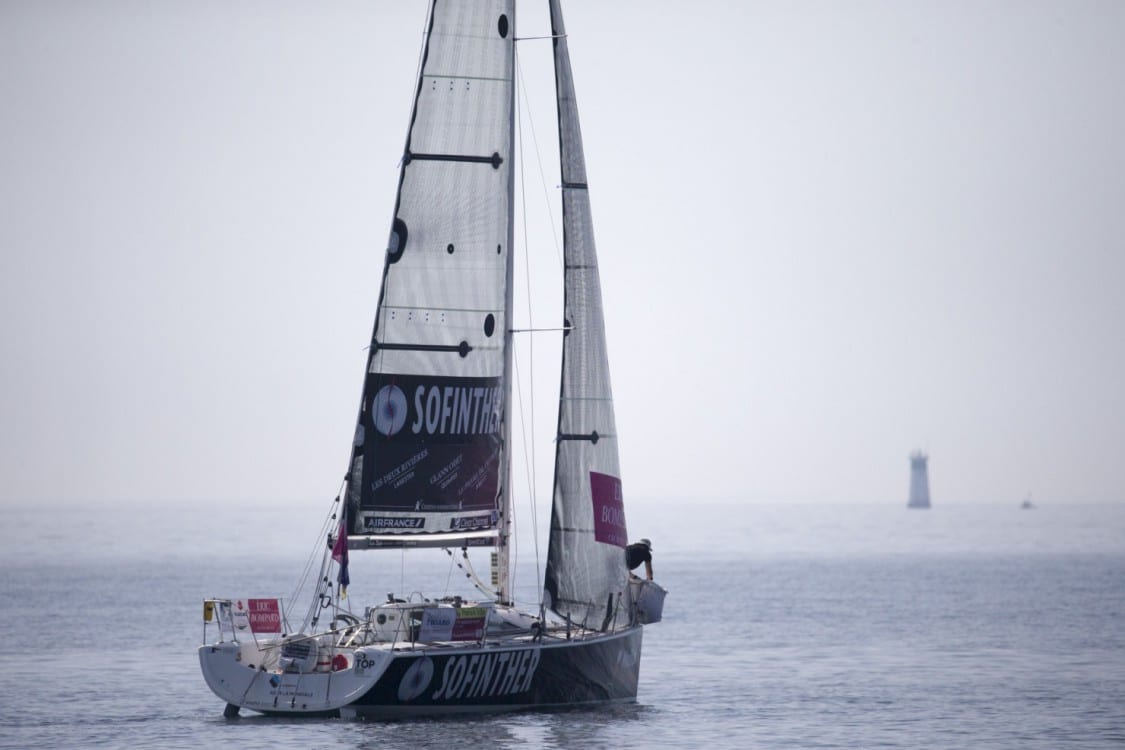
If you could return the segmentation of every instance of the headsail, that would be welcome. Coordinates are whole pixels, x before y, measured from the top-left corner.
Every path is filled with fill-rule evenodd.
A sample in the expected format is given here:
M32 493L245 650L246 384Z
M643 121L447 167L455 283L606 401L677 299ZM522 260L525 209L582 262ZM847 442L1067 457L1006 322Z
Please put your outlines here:
M553 506L545 583L551 609L576 621L596 628L627 619L623 597L627 577L623 549L627 543L613 405L604 331L604 320L583 150L564 22L558 0L550 0L554 52L561 163L565 277L564 324L570 329L564 336Z
M347 494L351 546L495 544L506 524L510 327L512 216L514 0L443 0L433 3L405 149L349 473Z

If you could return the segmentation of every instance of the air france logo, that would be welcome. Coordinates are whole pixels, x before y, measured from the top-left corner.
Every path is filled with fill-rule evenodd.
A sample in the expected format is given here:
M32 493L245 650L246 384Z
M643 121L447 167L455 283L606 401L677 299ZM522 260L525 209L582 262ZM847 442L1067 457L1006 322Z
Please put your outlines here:
M420 517L381 517L367 516L363 518L365 530L380 529L423 529L426 521Z
M404 427L407 417L408 406L406 396L400 388L394 385L385 385L377 392L373 402L372 411L374 425L377 431L389 437L398 433Z

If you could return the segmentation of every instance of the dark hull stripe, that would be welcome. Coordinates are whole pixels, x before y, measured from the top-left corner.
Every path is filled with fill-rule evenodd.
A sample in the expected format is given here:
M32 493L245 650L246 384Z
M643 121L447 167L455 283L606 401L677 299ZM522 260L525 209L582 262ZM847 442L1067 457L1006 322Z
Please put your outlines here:
M643 631L639 625L623 631L582 640L556 641L550 639L513 647L502 646L408 651L398 654L378 681L368 692L341 711L343 716L386 718L467 713L483 713L630 702L636 699Z

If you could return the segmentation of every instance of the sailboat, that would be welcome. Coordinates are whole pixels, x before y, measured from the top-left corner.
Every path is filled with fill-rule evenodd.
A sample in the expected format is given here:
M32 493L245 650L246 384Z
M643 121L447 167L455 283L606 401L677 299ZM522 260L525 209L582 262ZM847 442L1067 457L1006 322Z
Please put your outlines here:
M665 592L657 583L632 576L625 563L627 532L588 187L566 34L559 0L549 0L558 121L563 231L563 323L552 339L561 342L562 363L548 547L538 603L521 607L512 592L513 496L512 484L513 280L516 73L515 0L435 0L430 6L356 426L340 495L335 498L309 612L296 623L294 605L275 598L212 598L204 601L204 637L198 653L205 681L234 717L242 708L267 714L397 718L636 701L644 626L661 620ZM480 596L447 595L439 579L433 591L398 592L353 611L347 590L351 562L360 552L404 557L406 552L461 555ZM469 552L487 551L492 575L485 582L472 571Z

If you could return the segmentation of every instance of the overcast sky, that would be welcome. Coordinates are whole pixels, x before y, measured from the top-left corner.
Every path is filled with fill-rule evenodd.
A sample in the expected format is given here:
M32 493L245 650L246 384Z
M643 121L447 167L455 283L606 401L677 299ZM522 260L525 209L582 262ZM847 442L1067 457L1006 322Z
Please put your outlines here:
M589 0L566 5L601 264L626 497L906 504L911 449L928 450L934 503L1102 502L1125 502L1120 476L1125 430L1125 2L921 2L611 2ZM425 1L1 1L0 21L0 505L174 501L263 503L331 499L346 467L426 12ZM541 485L548 483L554 415L536 414ZM547 33L541 11L521 6L520 36ZM549 47L530 40L519 49L530 78ZM548 407L557 393L557 371L536 375ZM544 159L556 151L546 118L535 123ZM528 101L551 96L540 82L529 81ZM529 249L553 258L549 236ZM536 322L557 324L557 307ZM528 192L545 190L529 171Z

